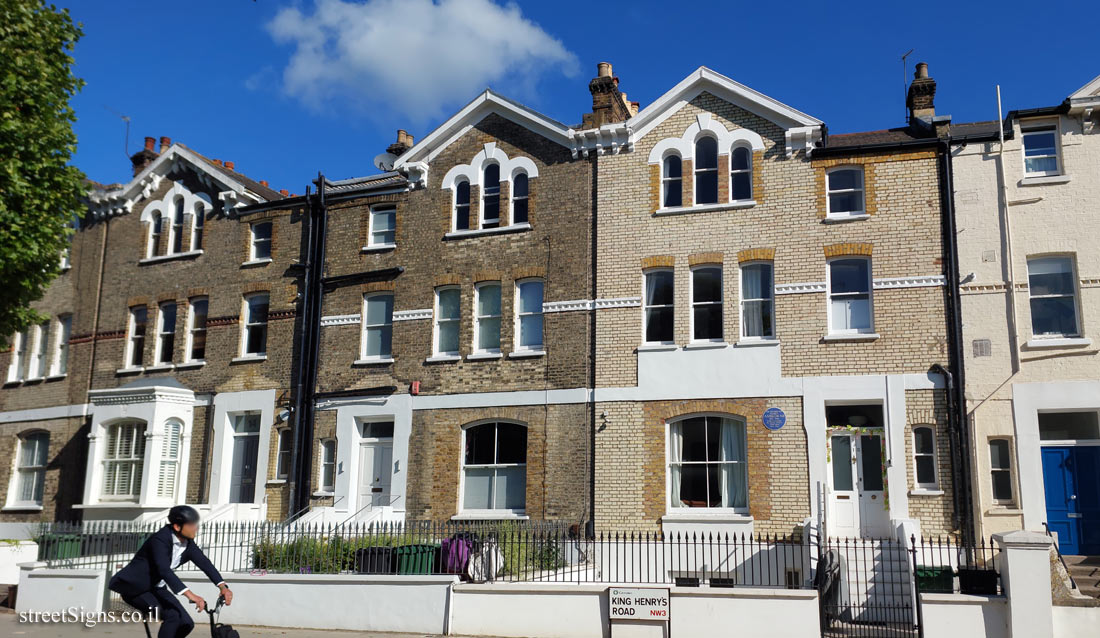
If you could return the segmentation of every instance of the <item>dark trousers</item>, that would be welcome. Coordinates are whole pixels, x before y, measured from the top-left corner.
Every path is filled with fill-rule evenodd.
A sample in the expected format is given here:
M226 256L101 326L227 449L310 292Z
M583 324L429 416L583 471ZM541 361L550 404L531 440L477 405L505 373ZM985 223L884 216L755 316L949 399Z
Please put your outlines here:
M124 597L124 602L145 613L150 613L155 609L159 608L162 623L158 633L158 638L184 638L194 629L194 621L175 596L164 587L157 587L151 592L145 592L131 598Z

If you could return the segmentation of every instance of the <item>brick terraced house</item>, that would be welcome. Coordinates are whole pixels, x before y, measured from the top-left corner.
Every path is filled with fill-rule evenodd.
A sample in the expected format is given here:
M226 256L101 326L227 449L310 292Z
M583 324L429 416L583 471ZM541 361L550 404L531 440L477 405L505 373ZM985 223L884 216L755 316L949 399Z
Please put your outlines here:
M0 395L0 477L7 491L0 521L10 523L44 520L158 520L177 502L194 503L209 516L247 519L282 518L283 498L275 424L279 407L291 385L292 351L288 346L295 331L295 280L285 270L298 256L299 236L288 215L272 214L242 224L234 211L245 204L281 199L281 194L235 171L233 163L209 159L163 136L158 150L152 137L133 158L133 178L125 184L92 187L87 214L77 221L70 252L62 256L64 270L34 307L51 319L15 337L9 351L0 354L5 383Z

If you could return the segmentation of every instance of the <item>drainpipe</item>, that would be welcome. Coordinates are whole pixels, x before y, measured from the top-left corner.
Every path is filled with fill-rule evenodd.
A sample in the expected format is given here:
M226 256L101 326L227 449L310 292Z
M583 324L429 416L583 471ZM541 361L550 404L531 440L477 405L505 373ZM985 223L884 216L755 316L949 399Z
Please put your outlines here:
M998 170L1000 182L1000 212L1005 233L1005 250L1004 254L1006 269L1004 269L1007 278L1005 283L1007 298L1010 310L1010 345L1012 368L1012 375L1016 374L1020 369L1018 318L1015 290L1014 263L1012 233L1008 194L1003 155L1004 151L1004 124L1001 100L1000 86L996 85L999 130Z
M595 515L596 483L595 478L596 456L596 421L597 417L595 395L597 376L596 358L597 354L597 312L595 306L597 294L597 226L598 196L598 153L592 153L590 157L591 171L590 195L591 200L590 251L590 297L593 301L589 324L589 362L590 366L589 381L589 460L588 464L589 484L588 504L589 508L586 538L595 539Z

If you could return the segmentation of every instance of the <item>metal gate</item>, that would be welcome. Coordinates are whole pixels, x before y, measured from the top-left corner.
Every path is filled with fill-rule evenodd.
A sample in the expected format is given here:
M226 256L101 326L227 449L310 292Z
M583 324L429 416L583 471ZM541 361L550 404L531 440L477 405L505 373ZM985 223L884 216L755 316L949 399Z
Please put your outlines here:
M914 589L912 550L896 540L854 539L829 539L822 542L816 584L820 594L822 638L917 638L920 634L920 615Z

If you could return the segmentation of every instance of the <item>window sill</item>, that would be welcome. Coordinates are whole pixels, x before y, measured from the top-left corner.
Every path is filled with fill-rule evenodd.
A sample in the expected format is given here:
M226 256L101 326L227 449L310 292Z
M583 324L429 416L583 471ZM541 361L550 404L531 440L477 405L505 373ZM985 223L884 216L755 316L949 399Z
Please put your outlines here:
M1088 338L1065 337L1063 338L1033 338L1028 340L1025 344L1025 349L1071 348L1072 347L1087 347L1092 344L1092 340Z
M276 485L282 485L287 483L286 479L273 479L266 481L265 485L269 486Z
M738 341L735 345L735 347L776 347L780 345L780 341L777 339L767 339L763 338L759 339L745 338Z
M698 342L691 342L683 346L683 350L698 350L717 349L721 349L729 347L729 344L723 341L708 342L706 341L702 341Z
M1052 185L1068 183L1071 181L1071 176L1063 174L1063 175L1036 176L1030 177L1025 177L1018 182L1018 186L1022 187L1048 185Z
M46 381L55 381L64 379L67 377L67 373L62 373L58 374L54 374L46 377Z
M20 379L10 379L12 380L5 381L3 385L5 387L14 387L22 384L24 380Z
M529 358L533 358L545 356L546 352L540 349L541 350L529 350L513 351L508 354L508 358L512 359Z
M170 371L175 369L175 365L170 363L165 364L159 364L152 366L145 367L145 371L149 372Z
M334 491L316 491L312 493L312 497L334 497Z
M855 334L831 334L822 336L822 341L829 342L854 342L873 341L879 339L880 335L876 333L859 333Z
M479 353L475 352L466 356L466 360L494 360L503 358L501 352L483 352Z
M445 233L444 240L458 239L488 235L503 234L529 231L532 228L529 223L522 223L486 229L455 230Z
M909 496L942 496L946 493L942 489L926 488L917 488L909 491Z
M352 364L354 366L362 366L385 365L394 363L394 359L391 356L386 358L364 359L355 360Z
M680 508L667 511L662 517L662 521L667 520L673 522L752 522L755 518L750 514L724 508Z
M985 516L1018 516L1022 515L1023 511L1019 509L1014 505L996 506L984 511Z
M267 354L261 355L247 355L233 358L230 362L232 364L246 363L261 362L267 360Z
M864 213L859 214L841 215L831 215L833 216L826 215L826 217L822 219L822 223L827 224L837 224L858 221L870 219L871 215Z
M127 375L136 374L140 373L144 371L144 367L137 366L139 367L131 367L121 368L116 370L116 375Z
M670 344L655 343L651 344L644 344L637 347L635 352L647 352L670 351L678 350L677 344Z
M261 259L257 259L246 261L241 264L241 268L256 267L272 263L272 258L265 258Z
M454 354L456 355L434 355L429 357L425 359L425 363L432 363L451 362L460 361L461 359L460 355Z
M734 202L714 204L700 204L688 206L661 208L657 209L653 214L657 216L688 214L696 213L715 212L750 208L756 205L755 200L743 200Z
M43 506L35 504L15 504L9 505L0 508L0 512L39 512L43 511Z
M385 252L394 250L396 248L396 244L382 244L378 245L371 245L362 247L360 253L366 253Z
M33 376L35 377L30 377L26 378L23 382L29 384L34 384L39 383L45 380L45 377L37 376Z
M484 521L499 520L529 520L530 518L525 512L506 510L477 510L462 512L453 516L449 520L460 521L475 521L480 520Z
M179 370L199 368L205 366L206 364L205 360L197 360L195 361L184 362L176 365L176 369Z
M201 249L197 250L158 256L150 257L139 260L138 264L143 265L183 259L193 258L202 255L204 251Z

